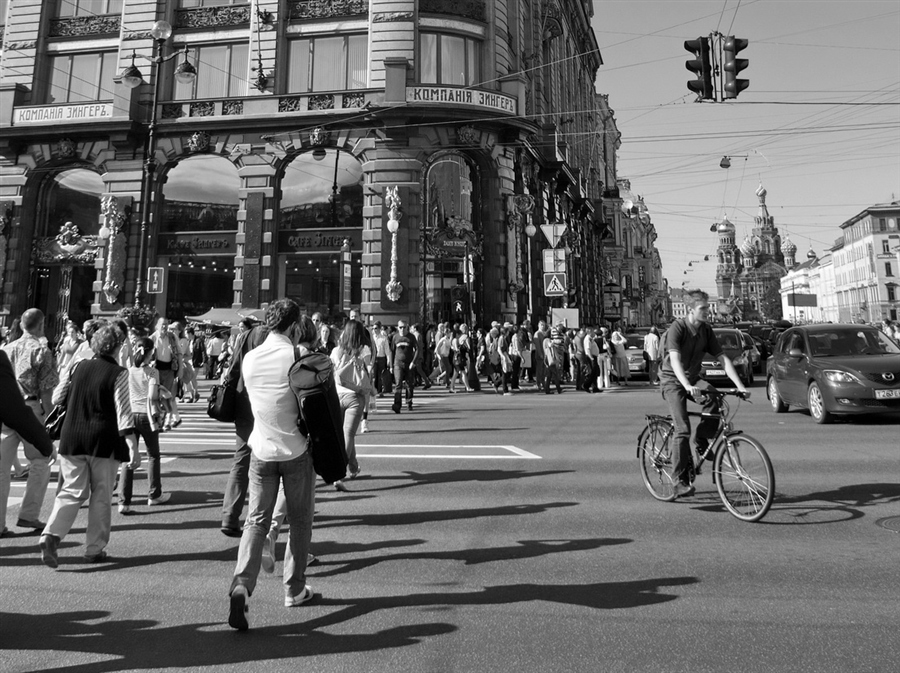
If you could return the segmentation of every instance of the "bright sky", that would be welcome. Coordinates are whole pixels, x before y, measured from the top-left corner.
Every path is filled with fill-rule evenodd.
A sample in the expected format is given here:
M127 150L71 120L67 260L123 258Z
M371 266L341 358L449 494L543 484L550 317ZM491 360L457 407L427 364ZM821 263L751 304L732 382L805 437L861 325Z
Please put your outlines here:
M716 237L709 227L725 215L736 225L738 243L751 228L759 207L755 192L761 180L768 192L767 205L781 234L792 237L801 261L811 246L821 257L841 234L840 225L870 205L900 200L900 0L595 0L594 28L604 63L598 72L597 90L608 94L622 136L617 175L631 180L632 191L643 196L659 236L656 244L671 288L698 287L715 293ZM693 76L683 65L691 56L683 47L684 41L717 31L751 41L740 57L749 59L749 67L740 74L751 83L736 101L697 104L685 84ZM723 155L732 156L730 170L718 167Z

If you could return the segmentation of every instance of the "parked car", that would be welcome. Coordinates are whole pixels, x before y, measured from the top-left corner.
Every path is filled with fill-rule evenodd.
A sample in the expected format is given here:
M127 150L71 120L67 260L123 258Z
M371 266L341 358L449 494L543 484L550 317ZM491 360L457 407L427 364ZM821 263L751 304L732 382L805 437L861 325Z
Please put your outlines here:
M744 341L745 346L749 351L752 369L753 373L762 373L763 361L761 357L761 352L752 336L743 330L741 333Z
M855 324L824 324L792 327L781 334L767 365L767 395L773 410L780 414L792 406L807 408L817 423L829 423L837 414L863 414L900 411L900 348L875 327Z
M714 328L714 332L724 353L731 359L741 379L745 385L752 385L754 378L750 349L745 342L743 333L733 328ZM701 367L701 377L711 382L722 381L730 382L725 370L717 359L706 353L703 359Z
M632 378L649 376L645 369L645 361L643 355L644 334L632 333L625 334L626 342L626 356L628 361L629 371Z

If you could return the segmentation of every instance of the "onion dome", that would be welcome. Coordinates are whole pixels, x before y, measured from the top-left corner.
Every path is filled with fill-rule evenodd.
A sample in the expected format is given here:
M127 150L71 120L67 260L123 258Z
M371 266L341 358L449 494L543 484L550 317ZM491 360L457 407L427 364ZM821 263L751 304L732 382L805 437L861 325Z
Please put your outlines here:
M810 247L806 255L808 259L813 260L817 259L817 255L814 250Z
M749 235L745 235L740 247L740 250L743 256L748 257L752 256L755 252L753 244L751 239Z
M723 218L722 222L717 225L716 229L717 233L721 234L726 233L735 233L735 226L727 218Z
M781 252L786 256L793 257L796 253L797 247L790 239L786 234L781 247Z

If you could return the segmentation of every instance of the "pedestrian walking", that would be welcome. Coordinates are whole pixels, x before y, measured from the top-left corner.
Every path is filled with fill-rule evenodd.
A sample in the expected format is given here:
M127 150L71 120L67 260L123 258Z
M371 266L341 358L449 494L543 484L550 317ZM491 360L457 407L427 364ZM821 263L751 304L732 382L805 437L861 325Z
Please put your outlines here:
M653 325L644 339L643 348L644 358L647 365L648 376L649 380L652 385L660 385L658 374L660 341L659 330Z
M371 351L364 337L365 328L360 322L352 320L347 323L336 347L330 356L334 366L334 376L343 415L343 428L348 463L349 479L355 479L360 472L355 449L355 437L370 394L372 390L372 384L369 372L371 363ZM343 491L347 490L342 480L334 482L336 490Z
M299 305L289 299L280 299L270 304L266 311L266 322L269 332L261 345L246 354L243 360L242 373L253 416L254 426L248 442L251 448L248 515L239 546L238 557L229 592L229 626L242 631L249 629L248 602L256 587L265 541L269 532L280 485L283 485L289 525L290 561L286 557L283 578L285 607L297 607L310 601L315 594L306 582L306 568L313 523L315 477L306 439L298 427L299 406L288 382L288 372L298 356L296 345L302 340L311 341L313 335L301 333Z
M619 384L626 387L630 378L630 372L628 364L626 350L627 340L623 333L623 329L620 322L611 333L610 340L614 348L614 367Z
M415 336L409 333L407 322L401 319L397 325L397 333L392 340L392 350L394 385L394 401L391 409L396 413L400 414L404 389L406 393L406 401L408 410L413 411L414 365L418 352L418 343Z

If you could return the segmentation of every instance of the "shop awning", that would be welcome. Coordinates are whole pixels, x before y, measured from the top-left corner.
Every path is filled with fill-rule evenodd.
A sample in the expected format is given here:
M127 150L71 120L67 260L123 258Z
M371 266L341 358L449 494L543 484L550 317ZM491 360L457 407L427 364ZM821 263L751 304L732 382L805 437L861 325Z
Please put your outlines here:
M187 320L200 323L229 327L237 325L242 319L249 318L260 321L264 318L264 311L261 309L256 309L242 308L238 309L226 308L213 308L203 314L196 316L186 316Z

